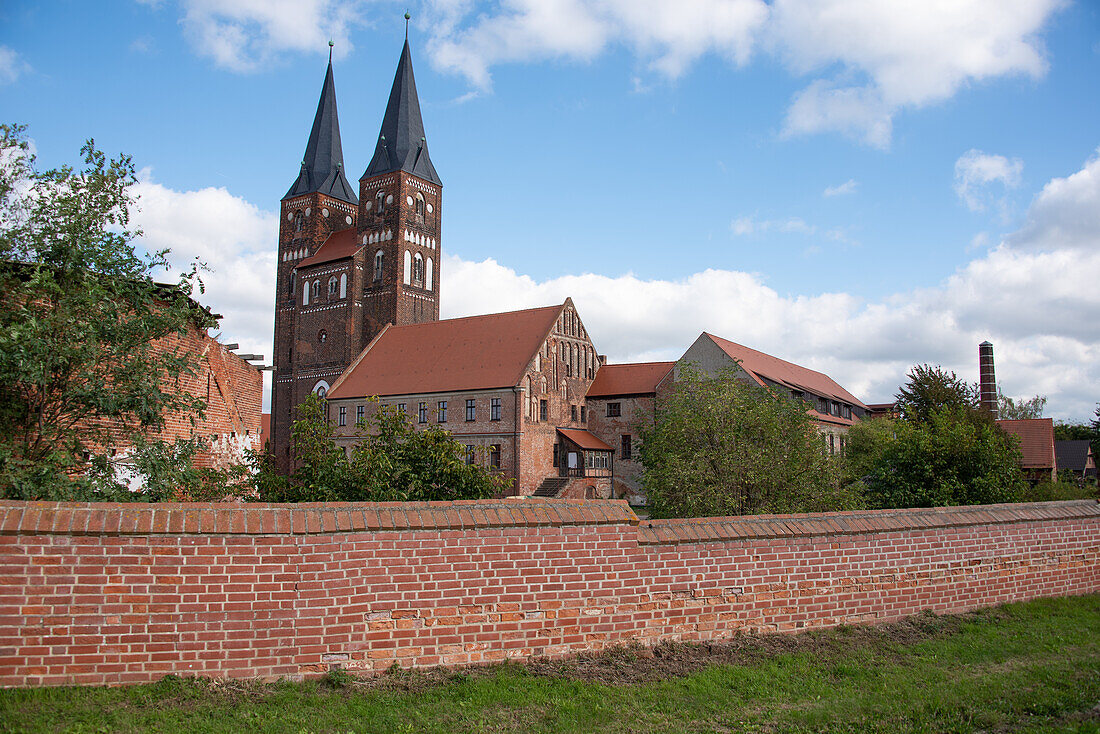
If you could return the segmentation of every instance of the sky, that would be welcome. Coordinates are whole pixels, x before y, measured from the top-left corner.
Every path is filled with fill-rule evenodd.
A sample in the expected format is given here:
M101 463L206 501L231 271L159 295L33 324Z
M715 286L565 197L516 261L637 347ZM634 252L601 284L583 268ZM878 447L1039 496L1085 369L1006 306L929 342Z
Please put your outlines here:
M1100 396L1100 4L1085 0L539 0L382 2L311 0L153 0L96 3L3 1L0 5L0 107L4 121L26 123L41 168L78 163L81 144L90 137L108 154L129 153L139 171L137 221L145 249L170 248L178 268L198 258L209 266L200 300L222 315L222 340L271 357L278 203L295 179L315 112L331 40L345 167L356 180L372 154L405 33L404 10L429 148L444 185L441 288L443 318L574 301L597 348L613 362L677 359L703 330L827 373L867 403L890 401L913 364L938 364L976 382L978 342L994 342L998 383L1009 397L1047 396L1046 416L1075 422L1091 419Z

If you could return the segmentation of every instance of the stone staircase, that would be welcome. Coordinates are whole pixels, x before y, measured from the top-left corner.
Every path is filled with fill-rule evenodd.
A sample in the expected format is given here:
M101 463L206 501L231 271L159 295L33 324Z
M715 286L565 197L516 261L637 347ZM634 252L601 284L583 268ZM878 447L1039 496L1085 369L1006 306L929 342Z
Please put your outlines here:
M547 477L535 491L532 496L550 498L557 496L568 482L568 478L562 477Z

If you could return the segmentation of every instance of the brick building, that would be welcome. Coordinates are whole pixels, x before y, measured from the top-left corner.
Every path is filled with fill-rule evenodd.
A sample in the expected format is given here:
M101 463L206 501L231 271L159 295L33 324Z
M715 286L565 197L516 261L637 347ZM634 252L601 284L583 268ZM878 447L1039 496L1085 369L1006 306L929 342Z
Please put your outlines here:
M1053 481L1057 479L1058 466L1055 445L1053 420L1049 418L1038 418L1034 419L1002 419L995 421L1005 432L1016 439L1021 450L1021 468L1027 480L1032 483L1044 481Z
M358 425L385 404L406 414L416 426L438 425L470 449L471 461L477 456L513 480L512 493L527 495L537 492L568 497L609 497L611 484L611 448L584 429L588 420L585 397L599 366L596 351L571 299L558 306L414 324L385 326L327 393L330 417L336 424L337 444L348 448L355 443Z
M407 40L400 58L373 156L359 182L358 196L345 177L331 58L299 174L281 203L278 263L275 301L274 372L272 388L271 450L279 467L290 467L290 430L296 406L311 393L325 394L347 367L387 324L406 325L435 321L439 318L440 237L442 183L429 157L413 73L410 50Z

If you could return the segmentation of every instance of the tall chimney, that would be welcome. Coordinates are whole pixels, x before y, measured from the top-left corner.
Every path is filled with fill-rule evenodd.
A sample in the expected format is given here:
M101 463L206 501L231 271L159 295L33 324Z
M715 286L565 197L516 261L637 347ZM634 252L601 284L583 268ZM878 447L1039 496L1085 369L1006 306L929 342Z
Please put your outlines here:
M994 366L993 345L988 341L983 341L979 346L980 400L980 408L987 413L995 420L999 418L999 406Z

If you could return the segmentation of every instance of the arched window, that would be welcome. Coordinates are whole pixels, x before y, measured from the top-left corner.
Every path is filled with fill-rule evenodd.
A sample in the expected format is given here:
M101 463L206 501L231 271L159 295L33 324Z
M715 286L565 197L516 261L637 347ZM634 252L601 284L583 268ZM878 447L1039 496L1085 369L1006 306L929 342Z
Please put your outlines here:
M312 300L318 300L320 293L320 280L313 280L311 287L311 292L310 296Z
M432 258L428 258L426 265L426 289L430 291L433 287L433 262Z
M415 203L415 214L420 217L423 217L425 212L425 201L422 193L418 192L416 196Z
M301 212L297 212L294 216L294 232L301 232L303 227L303 217Z
M310 301L310 289L307 283L303 288L302 301L302 306L308 306Z
M424 280L424 259L420 253L415 253L413 260L413 284L420 286L423 286Z
M330 297L336 295L338 288L338 280L335 276L331 276L328 282L328 294Z
M326 380L319 380L312 389L312 392L322 398L325 398L330 387Z
M407 285L411 283L411 264L412 260L410 251L406 250L404 254L404 260L403 283Z
M340 278L339 297L342 299L346 298L347 288L347 273L341 273Z
M382 250L378 250L375 255L374 262L374 270L373 281L381 281L383 276L384 258L384 253Z
M375 213L379 215L383 213L385 204L385 192L381 190L378 190L375 196L376 203L375 208Z

